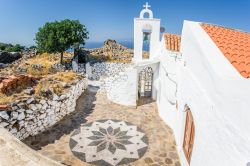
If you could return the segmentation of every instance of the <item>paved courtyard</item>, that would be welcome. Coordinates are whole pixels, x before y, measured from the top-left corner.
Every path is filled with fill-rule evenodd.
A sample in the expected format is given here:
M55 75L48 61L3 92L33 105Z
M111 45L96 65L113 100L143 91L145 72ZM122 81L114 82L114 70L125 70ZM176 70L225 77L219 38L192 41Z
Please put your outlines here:
M176 149L175 141L171 130L160 118L158 114L155 102L145 101L139 104L140 106L136 108L131 108L118 105L108 101L105 95L98 90L99 87L89 86L83 95L78 99L77 104L76 111L62 120L52 128L36 136L26 138L23 142L40 153L65 165L76 166L88 166L92 165L109 166L118 165L141 166L180 166L179 159Z

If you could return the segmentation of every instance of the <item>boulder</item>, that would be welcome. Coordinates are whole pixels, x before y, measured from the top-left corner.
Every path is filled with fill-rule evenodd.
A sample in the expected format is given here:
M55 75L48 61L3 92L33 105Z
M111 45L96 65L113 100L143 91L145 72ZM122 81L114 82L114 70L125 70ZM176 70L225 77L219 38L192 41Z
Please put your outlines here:
M17 60L22 57L20 53L14 53L4 52L0 52L0 63L2 63L6 64L11 63L16 60Z
M9 123L5 122L1 122L0 125L1 127L5 127L9 125Z
M29 109L25 111L27 114L32 114L33 112L33 111Z
M45 100L41 100L40 103L41 105L42 103L42 105L46 103L46 101Z
M7 67L7 65L3 63L0 63L0 69L2 69L6 67Z
M6 120L10 119L9 118L9 116L6 111L0 111L0 117Z
M53 100L56 101L60 100L59 99L58 95L54 94L53 96Z
M56 72L65 71L65 66L59 63L57 63L51 66L51 68L52 72Z
M38 108L34 105L36 104L30 104L29 106L31 110L36 111Z
M28 88L23 91L25 94L31 95L34 94L35 90L32 88Z
M24 112L22 112L19 114L18 115L17 121L18 119L19 121L24 119L25 117L25 116Z
M35 103L35 99L33 98L31 98L27 100L26 103L29 104L34 104Z
M13 111L12 113L11 111L11 119L17 119L18 117L18 113Z
M32 64L31 66L33 69L40 70L43 68L43 65L39 64Z
M39 116L39 119L44 119L46 117L46 113L42 114Z

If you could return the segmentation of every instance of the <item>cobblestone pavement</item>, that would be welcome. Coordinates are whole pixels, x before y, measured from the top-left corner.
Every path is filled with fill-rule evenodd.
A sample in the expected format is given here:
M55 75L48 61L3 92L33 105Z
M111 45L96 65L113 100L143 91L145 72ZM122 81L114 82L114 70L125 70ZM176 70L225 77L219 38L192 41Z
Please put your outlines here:
M89 86L83 95L78 99L77 104L76 111L61 121L50 129L36 136L26 138L23 142L40 153L63 164L73 166L90 166L90 164L81 160L78 155L74 155L69 145L72 133L77 131L81 126L105 119L110 119L124 122L123 121L138 127L147 137L147 144L146 151L144 155L139 157L134 161L122 165L135 166L180 166L179 158L176 149L175 142L172 131L161 119L158 114L155 102L146 101L139 103L140 106L136 108L132 108L118 105L108 101L105 94L99 92L97 87ZM101 166L106 166L102 162Z

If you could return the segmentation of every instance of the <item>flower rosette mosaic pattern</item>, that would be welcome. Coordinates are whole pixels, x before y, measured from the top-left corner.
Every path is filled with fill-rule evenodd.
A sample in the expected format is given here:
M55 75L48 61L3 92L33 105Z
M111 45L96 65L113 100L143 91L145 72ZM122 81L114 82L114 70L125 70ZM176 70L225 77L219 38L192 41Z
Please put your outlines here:
M70 141L70 147L73 154L80 159L85 162L98 165L107 166L113 166L117 165L126 164L137 160L143 156L147 150L148 146L148 141L146 136L141 129L134 125L130 123L124 121L116 120L101 120L83 125L72 134Z

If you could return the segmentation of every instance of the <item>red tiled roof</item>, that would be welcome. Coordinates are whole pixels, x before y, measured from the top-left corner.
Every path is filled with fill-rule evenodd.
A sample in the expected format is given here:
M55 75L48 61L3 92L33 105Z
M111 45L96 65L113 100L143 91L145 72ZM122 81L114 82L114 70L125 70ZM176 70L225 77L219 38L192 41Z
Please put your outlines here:
M201 26L204 29L224 55L238 71L242 76L246 78L250 78L250 33L240 31L219 26L207 24L202 23Z
M166 48L167 49L171 51L175 51L179 52L180 50L181 37L178 35L166 33L165 32L164 36Z

